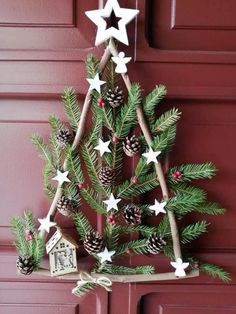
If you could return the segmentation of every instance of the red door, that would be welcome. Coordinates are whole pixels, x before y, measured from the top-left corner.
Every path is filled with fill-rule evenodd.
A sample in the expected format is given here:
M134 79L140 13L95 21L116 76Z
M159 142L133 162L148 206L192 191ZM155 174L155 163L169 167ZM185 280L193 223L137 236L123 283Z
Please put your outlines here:
M12 215L22 213L25 208L29 208L38 216L45 215L49 204L43 193L41 173L42 164L30 142L30 136L34 131L46 136L49 131L47 120L49 114L53 113L63 116L60 95L65 86L74 86L80 95L86 92L85 68L83 61L88 52L100 54L102 49L94 48L95 28L84 15L84 11L98 8L98 1L54 0L0 0L0 146L2 150L0 168L1 174L0 189L1 193L0 204L1 211L0 230L0 313L51 313L103 313L181 314L198 313L211 314L236 313L235 288L236 259L235 254L236 243L235 237L236 231L234 215L236 172L235 164L236 152L234 141L236 129L236 108L234 103L236 99L236 29L235 20L236 4L234 0L207 0L203 1L189 0L119 0L121 5L135 8L136 3L140 12L137 25L130 25L130 43L129 54L134 56L135 63L129 65L131 78L140 82L146 92L160 82L168 87L168 98L160 107L160 112L174 106L178 107L183 113L175 148L170 157L170 164L180 164L186 162L200 162L212 160L219 170L218 175L213 181L200 183L209 191L209 197L222 203L228 210L227 214L221 217L206 217L212 224L207 235L194 243L193 250L206 261L220 264L231 272L232 280L230 286L206 276L175 282L148 284L114 285L111 296L101 289L81 300L71 295L72 282L65 282L37 277L22 278L16 277L15 264L16 254L12 244L9 225L9 220ZM147 263L157 264L155 258L150 258ZM65 225L69 229L72 225L67 221ZM96 215L91 217L96 224Z

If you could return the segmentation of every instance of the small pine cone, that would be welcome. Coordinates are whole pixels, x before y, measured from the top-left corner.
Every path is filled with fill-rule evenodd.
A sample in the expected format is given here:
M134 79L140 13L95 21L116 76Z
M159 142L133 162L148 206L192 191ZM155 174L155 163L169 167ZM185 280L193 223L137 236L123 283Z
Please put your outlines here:
M123 216L125 220L128 225L136 225L141 224L142 212L140 208L133 204L130 204L126 206L124 210Z
M62 197L58 200L57 205L57 210L64 216L70 216L73 209L73 205L71 200L68 198L64 196L60 196Z
M93 254L101 252L102 248L103 250L104 242L103 238L98 232L92 231L86 235L85 239L83 244L85 249L89 254Z
M17 259L16 264L17 268L20 272L22 274L26 275L30 275L33 271L35 267L33 262L32 257L26 256L19 256Z
M123 149L124 151L127 156L131 157L138 153L140 149L140 145L139 140L135 135L132 135L130 138L128 137L124 140L122 144L123 144Z
M163 249L166 244L166 242L158 233L154 233L148 238L147 243L147 248L148 252L152 253L153 254L159 254Z
M69 130L70 129L65 128L61 128L56 135L56 139L59 145L63 148L64 148L69 144L70 144L72 140L72 136Z
M117 86L113 89L109 89L106 96L108 102L111 107L115 108L120 106L124 101L123 91L118 87L120 86Z
M101 182L103 186L110 186L112 184L114 176L113 170L109 167L105 166L107 167L102 167L102 168L99 174L99 179Z

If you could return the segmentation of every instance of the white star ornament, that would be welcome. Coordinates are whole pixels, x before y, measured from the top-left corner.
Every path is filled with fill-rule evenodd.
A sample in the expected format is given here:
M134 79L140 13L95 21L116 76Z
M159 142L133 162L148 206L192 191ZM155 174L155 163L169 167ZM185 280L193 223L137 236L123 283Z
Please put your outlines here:
M111 153L111 151L108 146L109 146L110 142L111 141L103 142L100 138L99 141L99 145L94 148L94 149L99 151L100 153L101 158L105 152Z
M96 46L102 43L111 38L115 38L119 41L127 45L128 45L128 38L127 34L126 25L134 19L139 12L139 10L121 8L117 0L108 0L105 5L104 9L88 11L84 12L87 16L93 23L97 25L97 32L95 44ZM114 26L107 28L107 23L104 18L110 18L113 11L116 17L120 18L118 25L118 30Z
M175 272L175 276L178 277L185 277L186 275L185 269L189 266L189 263L184 263L181 258L179 258L175 261L177 262L171 262L171 265L176 269Z
M161 153L161 151L156 151L155 153L151 147L150 147L148 152L146 153L141 154L146 158L147 158L147 164L152 163L150 162L158 163L157 158Z
M156 212L155 213L156 217L159 213L166 213L166 210L163 208L166 206L167 202L165 202L159 203L155 198L155 204L150 206L149 209Z
M51 222L50 219L49 215L48 217L42 218L43 219L38 219L38 220L40 224L39 228L38 229L39 231L44 230L48 233L50 232L50 228L56 226L56 223L55 222Z
M118 210L118 206L116 205L122 200L120 199L115 199L114 195L113 194L112 192L108 200L103 201L107 206L107 210L108 212L112 209Z
M94 89L97 90L97 91L100 95L101 91L101 86L106 83L106 82L99 79L99 74L97 73L93 79L87 79L87 81L88 81L90 85L89 90L90 91Z
M124 52L120 52L117 57L112 57L113 62L117 64L116 69L115 67L115 72L121 74L125 74L127 72L127 68L126 64L131 61L132 58L130 57L125 57L125 53Z
M68 175L68 171L62 172L59 170L57 170L57 175L53 178L51 179L57 181L59 182L57 183L61 186L64 182L71 182L69 178L67 177Z
M110 261L112 261L111 257L115 254L115 251L108 251L107 246L104 250L104 251L101 252L96 255L102 260L100 260L101 262L102 263L106 261L112 262Z

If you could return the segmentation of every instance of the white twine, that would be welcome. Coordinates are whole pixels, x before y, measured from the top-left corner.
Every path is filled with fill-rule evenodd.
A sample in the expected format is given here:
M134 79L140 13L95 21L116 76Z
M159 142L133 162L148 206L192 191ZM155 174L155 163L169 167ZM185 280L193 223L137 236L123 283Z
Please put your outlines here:
M93 283L98 285L102 287L107 291L109 292L113 289L109 288L112 286L112 281L108 278L104 276L99 277L97 278L93 277L89 274L85 272L81 272L79 276L80 276L80 280L77 282L77 286L72 290L72 293L76 295L78 294L77 291L80 287L88 283Z

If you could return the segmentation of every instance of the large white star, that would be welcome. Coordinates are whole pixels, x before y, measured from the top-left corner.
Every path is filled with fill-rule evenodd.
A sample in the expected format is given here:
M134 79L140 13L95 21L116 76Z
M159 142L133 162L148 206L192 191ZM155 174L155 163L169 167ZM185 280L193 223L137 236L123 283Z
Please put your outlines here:
M175 272L175 276L180 277L185 277L186 275L186 273L184 269L186 269L189 265L189 263L183 263L182 259L180 258L179 258L175 261L177 262L171 262L171 265L176 269Z
M115 254L115 251L108 251L107 246L104 250L104 251L101 252L96 255L101 259L100 262L102 263L106 261L110 261L110 262L112 261L111 257Z
M70 179L67 178L68 174L68 171L62 172L59 170L57 170L57 175L53 178L51 179L57 181L59 182L57 183L61 186L64 182L71 182Z
M112 209L118 210L118 206L116 205L122 200L120 199L115 199L114 195L113 194L112 192L108 200L104 201L103 201L107 206L107 210L108 212Z
M108 146L109 146L110 142L111 141L103 142L100 138L99 140L99 145L94 148L94 149L99 151L100 152L100 156L104 156L102 155L106 152L111 153L111 151Z
M38 220L40 224L39 228L37 229L41 231L41 230L45 230L48 234L50 232L50 228L56 226L56 223L55 222L51 222L50 219L50 218L48 215L47 217L40 219L38 219Z
M135 18L135 17L139 12L139 10L121 8L117 0L108 0L104 8L99 10L86 11L85 13L92 22L96 24L98 28L96 38L95 45L98 45L102 43L111 38L115 38L119 41L127 45L128 45L128 38L127 34L126 25ZM121 18L118 23L118 30L114 27L109 27L107 30L107 23L103 18L109 18L113 11L116 17Z
M101 86L106 83L106 82L99 79L99 74L97 73L93 79L87 79L87 81L88 81L90 85L89 89L90 91L94 89L97 90L97 91L100 95L101 91Z
M161 151L156 151L155 153L151 147L149 147L149 151L146 153L141 154L146 158L147 158L147 164L152 163L150 162L158 163L157 158L161 153Z
M155 198L155 204L150 206L149 209L154 210L152 211L156 211L155 212L156 217L159 213L166 213L166 210L163 208L166 206L167 202L165 202L159 203Z

